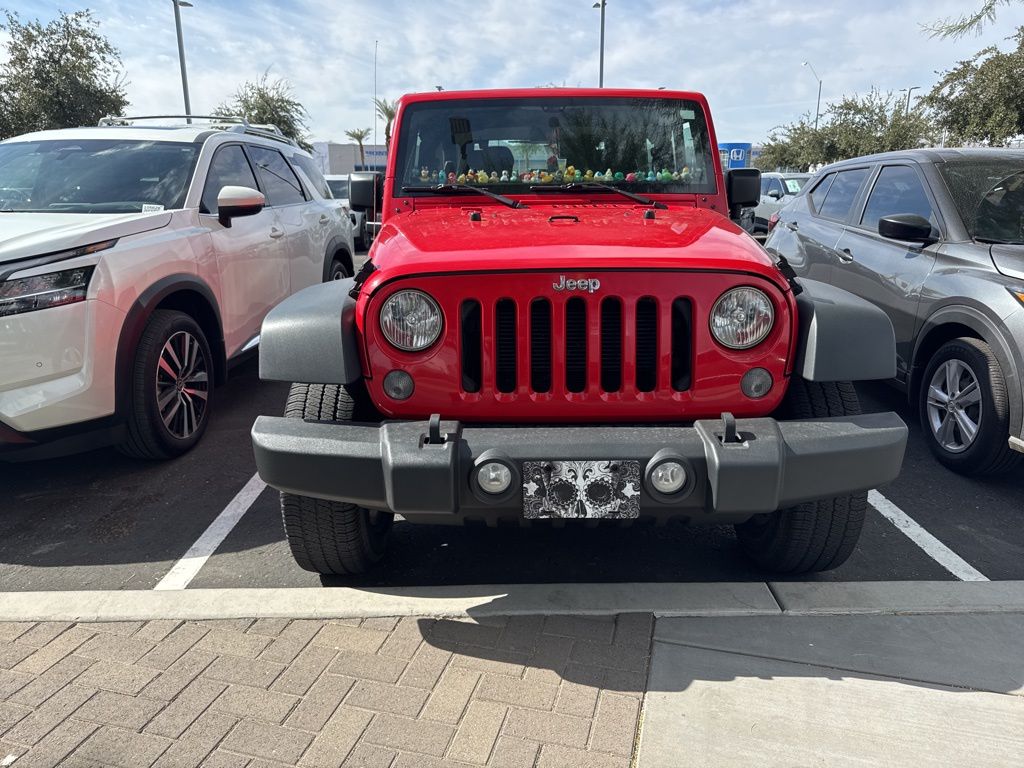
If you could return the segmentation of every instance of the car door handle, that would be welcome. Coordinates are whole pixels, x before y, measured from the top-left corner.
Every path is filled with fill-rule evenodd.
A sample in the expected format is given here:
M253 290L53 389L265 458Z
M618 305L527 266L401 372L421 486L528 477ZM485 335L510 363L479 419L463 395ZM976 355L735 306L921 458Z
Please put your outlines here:
M330 219L326 214L322 214L319 218L319 223L324 224L329 223Z
M849 248L845 248L840 251L838 256L839 260L843 263L851 263L853 260L853 254Z
M280 238L284 235L284 231L277 227L271 227L270 232L270 237L274 239Z
M787 228L792 231L797 231L798 229L798 224L795 222L787 222L786 225Z

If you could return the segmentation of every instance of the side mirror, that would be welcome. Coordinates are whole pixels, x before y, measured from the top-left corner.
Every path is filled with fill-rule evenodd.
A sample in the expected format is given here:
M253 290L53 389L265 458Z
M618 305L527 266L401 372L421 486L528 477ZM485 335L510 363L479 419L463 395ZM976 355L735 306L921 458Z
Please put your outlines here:
M738 168L727 171L725 180L726 186L726 193L731 216L735 217L739 208L755 206L760 202L761 189L760 170L752 168Z
M894 214L880 218L878 225L878 231L881 236L889 239L928 244L934 243L937 239L932 234L933 230L930 222L922 216L915 214Z
M217 199L218 211L218 221L225 227L231 228L231 220L236 217L249 216L257 214L262 211L265 206L265 196L260 192L252 188L240 186L224 186L220 191Z
M380 210L383 187L379 173L351 176L349 188L349 203L351 208L355 210L361 209L366 210L373 209L375 205Z
M767 196L776 200L780 200L783 196L783 195L779 190L775 189L768 190Z

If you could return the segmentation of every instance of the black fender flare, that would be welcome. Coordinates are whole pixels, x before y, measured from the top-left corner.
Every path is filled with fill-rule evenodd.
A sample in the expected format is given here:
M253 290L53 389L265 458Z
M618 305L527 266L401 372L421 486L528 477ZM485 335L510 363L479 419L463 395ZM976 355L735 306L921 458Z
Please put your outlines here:
M353 253L351 252L345 239L341 237L337 236L329 241L325 251L322 280L325 282L329 279L331 266L337 253L341 253L346 254L350 275L354 275L354 266Z
M928 361L921 358L923 342L935 328L949 324L957 324L968 327L990 346L1002 370L1006 382L1010 408L1010 427L1016 433L1020 433L1024 419L1024 403L1022 399L1021 370L1009 341L1010 331L977 308L962 304L944 306L938 309L924 321L915 339L908 391L909 400L916 405L916 394L921 384L921 378Z
M131 389L131 373L135 350L151 314L164 299L179 291L192 291L200 295L211 308L216 324L216 332L208 341L214 356L215 383L222 383L226 378L226 357L221 316L215 296L208 284L196 275L187 273L178 273L163 277L143 291L129 309L122 324L117 343L115 379L115 413L124 417L130 399L126 395Z
M797 296L799 338L793 373L811 381L850 381L888 379L896 377L896 349L894 329L888 315L875 305L847 291L825 283L801 278L799 284L803 290Z

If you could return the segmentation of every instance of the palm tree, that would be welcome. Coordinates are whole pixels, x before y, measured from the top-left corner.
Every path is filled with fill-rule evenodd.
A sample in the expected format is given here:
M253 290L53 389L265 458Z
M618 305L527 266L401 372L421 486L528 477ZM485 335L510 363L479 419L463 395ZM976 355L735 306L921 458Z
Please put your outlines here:
M393 101L389 101L383 98L374 99L376 107L376 113L381 119L385 121L385 140L386 150L389 150L391 135L391 127L397 111L397 100Z
M366 169L364 142L371 134L371 128L364 128L345 131L346 136L357 143L360 154L360 163L362 168Z

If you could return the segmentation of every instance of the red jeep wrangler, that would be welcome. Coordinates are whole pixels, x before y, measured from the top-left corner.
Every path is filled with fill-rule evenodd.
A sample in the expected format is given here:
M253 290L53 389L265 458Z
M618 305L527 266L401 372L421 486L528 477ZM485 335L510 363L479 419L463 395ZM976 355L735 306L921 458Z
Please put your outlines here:
M644 90L532 89L416 94L400 99L384 183L382 227L365 266L354 278L304 289L272 310L262 327L260 377L293 383L284 418L259 417L252 431L259 474L281 492L286 537L301 567L326 574L358 574L382 558L394 515L424 523L657 518L734 524L741 546L754 560L772 571L803 572L834 568L847 558L859 538L868 490L899 475L907 429L894 413L861 415L851 380L891 378L895 373L894 331L882 310L831 286L800 279L730 220L759 196L759 173L748 169L723 175L706 100L698 93ZM373 189L352 187L353 204L372 204Z

